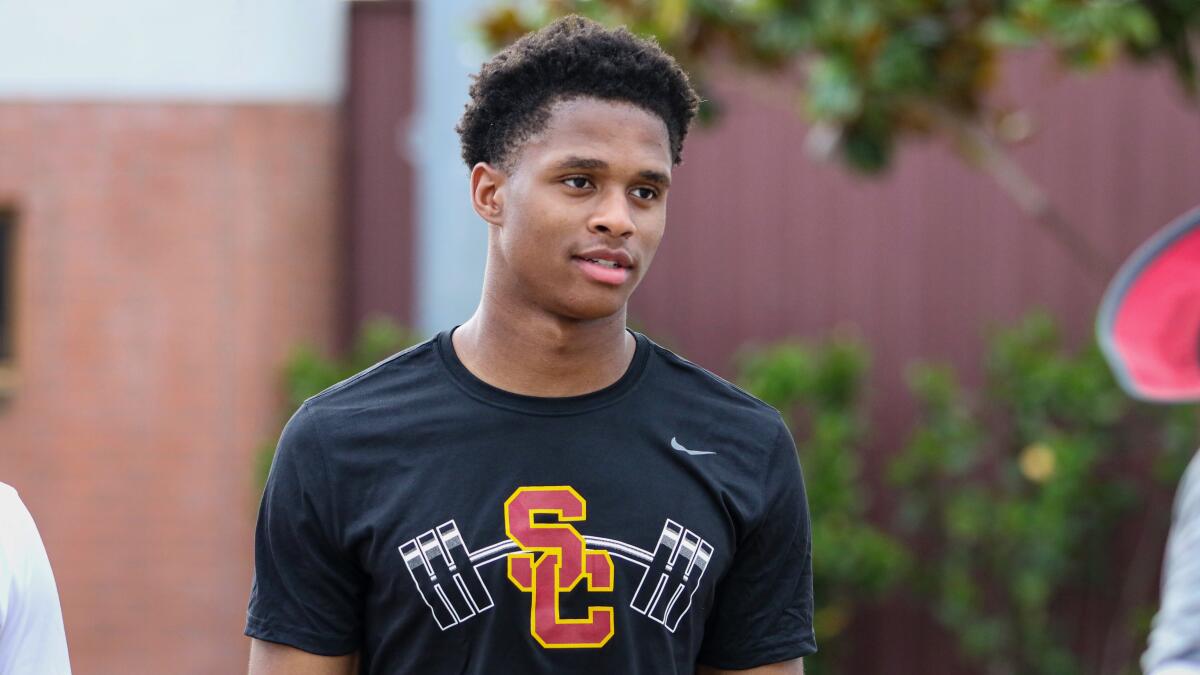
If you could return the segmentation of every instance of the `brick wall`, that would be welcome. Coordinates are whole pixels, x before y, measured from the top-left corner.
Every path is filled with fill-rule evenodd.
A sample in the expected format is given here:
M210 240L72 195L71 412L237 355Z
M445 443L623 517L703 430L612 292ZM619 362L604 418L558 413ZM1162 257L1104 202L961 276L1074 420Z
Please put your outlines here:
M15 103L0 103L0 207L14 207L18 215L16 289L16 386L0 405L0 480L16 486L38 522L57 575L76 674L241 672L249 643L240 633L251 575L252 531L257 495L253 462L255 445L279 432L277 375L288 348L300 341L327 344L334 326L337 123L336 108L324 105L206 105Z

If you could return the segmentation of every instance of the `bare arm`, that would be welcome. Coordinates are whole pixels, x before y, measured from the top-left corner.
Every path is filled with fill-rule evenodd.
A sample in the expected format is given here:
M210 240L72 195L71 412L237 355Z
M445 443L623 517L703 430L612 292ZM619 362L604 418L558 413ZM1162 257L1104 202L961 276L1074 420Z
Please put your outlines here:
M317 655L284 645L256 639L252 639L250 652L249 675L353 675L357 670L357 654L331 657Z
M793 660L744 670L723 670L701 665L697 666L696 675L803 675L802 658Z

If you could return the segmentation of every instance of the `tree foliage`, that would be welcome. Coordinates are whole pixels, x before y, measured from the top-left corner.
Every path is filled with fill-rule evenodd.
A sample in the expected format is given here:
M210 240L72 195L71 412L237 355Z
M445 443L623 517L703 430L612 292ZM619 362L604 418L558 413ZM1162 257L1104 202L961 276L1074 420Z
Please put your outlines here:
M933 616L957 638L961 654L997 675L1072 675L1085 672L1105 675L1125 672L1145 637L1128 627L1139 614L1143 595L1153 587L1167 510L1150 477L1137 467L1136 457L1153 458L1154 475L1173 485L1196 442L1195 407L1154 410L1131 401L1120 391L1095 344L1075 355L1063 349L1055 323L1044 315L1035 315L995 337L986 362L988 385L982 397L963 390L950 368L923 364L912 369L910 384L922 410L908 444L891 465L891 478L900 489L902 528L923 542L924 558L913 587L928 599ZM1066 594L1109 587L1109 596L1119 598L1102 653L1083 653L1054 607ZM1126 568L1115 571L1113 551L1125 550L1118 523L1135 508L1146 508L1144 531Z
M703 82L715 67L733 63L748 72L772 77L772 88L791 96L811 120L838 134L843 158L854 168L870 172L886 168L898 139L938 129L942 115L1004 122L1002 113L988 109L986 95L996 80L998 61L1007 51L1036 47L1053 49L1066 66L1085 70L1107 65L1123 54L1145 61L1169 60L1188 93L1197 87L1194 47L1188 42L1200 32L1200 1L1191 0L545 0L538 5L503 5L484 19L484 34L493 45L503 45L556 16L573 12L653 36Z
M1056 322L1039 312L993 336L985 360L986 385L977 389L963 386L954 367L919 363L911 369L910 389L920 408L903 447L877 447L894 455L886 471L894 489L895 518L879 524L870 518L871 489L863 474L864 451L872 446L863 397L869 382L869 352L861 343L840 336L817 346L791 341L742 352L739 384L783 412L792 430L804 469L812 522L816 633L821 652L811 659L814 672L845 672L844 653L854 645L850 622L865 609L876 607L902 589L954 637L960 657L990 675L1074 675L1085 672L1112 675L1131 673L1144 638L1145 601L1152 591L1170 506L1162 487L1176 482L1197 443L1196 407L1154 408L1133 402L1120 391L1095 344L1075 354L1064 348ZM1071 629L1080 619L1061 603L1072 594L1099 593L1116 598L1100 653L1089 653ZM1132 517L1141 524L1133 555L1115 556L1129 547L1119 525Z
M1183 89L1195 100L1198 83L1195 48L1200 31L1200 0L509 0L490 11L480 23L485 40L496 48L560 15L576 13L654 37L690 71L708 102L701 117L711 119L720 108L708 83L716 76L727 74L803 114L811 123L807 149L818 157L839 157L853 170L875 174L889 167L900 140L933 134L948 138L968 161L992 176L1026 213L1100 284L1116 266L1058 213L1048 196L1004 151L1005 143L1025 139L1032 127L1026 114L990 98L1004 55L1020 50L1052 50L1064 66L1077 71L1096 70L1126 56L1140 62L1170 63Z

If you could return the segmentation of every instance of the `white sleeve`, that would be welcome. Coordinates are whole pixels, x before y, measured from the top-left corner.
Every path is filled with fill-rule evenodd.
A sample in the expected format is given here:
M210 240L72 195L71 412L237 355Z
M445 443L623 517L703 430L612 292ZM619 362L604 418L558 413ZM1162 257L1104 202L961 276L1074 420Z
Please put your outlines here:
M0 675L70 675L70 666L58 593L44 546L31 516L15 491L7 485L0 484Z
M1200 666L1187 664L1171 663L1156 669L1148 675L1200 675Z
M1164 563L1161 606L1153 624L1148 648L1141 661L1145 672L1154 674L1175 673L1188 673L1200 675L1200 453L1196 454L1181 482L1177 494L1171 529L1168 539Z

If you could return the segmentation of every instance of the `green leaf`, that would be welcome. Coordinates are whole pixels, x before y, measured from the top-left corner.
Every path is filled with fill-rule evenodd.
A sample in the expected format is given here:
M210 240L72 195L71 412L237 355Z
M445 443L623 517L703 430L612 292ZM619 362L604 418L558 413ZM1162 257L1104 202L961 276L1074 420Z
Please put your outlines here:
M851 66L843 59L822 58L815 61L809 68L807 111L815 119L825 121L842 121L850 119L861 111L863 95Z

